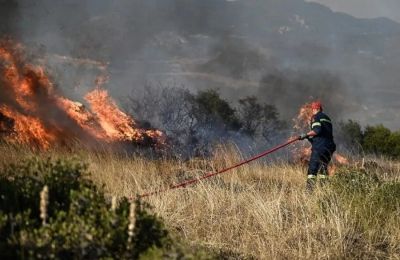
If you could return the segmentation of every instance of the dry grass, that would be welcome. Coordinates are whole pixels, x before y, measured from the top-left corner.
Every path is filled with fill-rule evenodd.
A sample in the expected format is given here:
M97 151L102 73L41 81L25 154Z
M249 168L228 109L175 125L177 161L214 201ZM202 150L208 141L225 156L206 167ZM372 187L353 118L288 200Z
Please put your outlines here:
M304 191L305 169L298 166L285 163L268 164L260 162L255 162L228 173L200 183L190 188L171 191L144 199L154 206L154 211L164 219L168 227L181 237L196 246L200 245L215 251L220 251L235 258L278 259L331 259L354 258L400 258L400 213L387 221L394 224L381 229L361 230L359 223L354 219L351 207L345 208L341 207L339 194L329 193L328 206L323 211L320 200L327 197L325 191L317 191L311 195ZM240 155L233 147L221 147L213 158L208 160L193 160L185 162L164 159L152 160L141 157L119 156L108 153L99 153L81 152L74 154L88 164L94 181L99 184L104 184L107 192L112 195L132 197L162 187L230 165L241 159ZM28 150L7 146L1 146L0 151L2 155L0 165L16 161L37 154ZM376 170L383 179L400 181L399 163L390 162L390 170ZM65 152L54 152L40 153L40 156L65 156ZM385 243L384 249L379 250L379 242ZM373 212L367 217L375 217Z

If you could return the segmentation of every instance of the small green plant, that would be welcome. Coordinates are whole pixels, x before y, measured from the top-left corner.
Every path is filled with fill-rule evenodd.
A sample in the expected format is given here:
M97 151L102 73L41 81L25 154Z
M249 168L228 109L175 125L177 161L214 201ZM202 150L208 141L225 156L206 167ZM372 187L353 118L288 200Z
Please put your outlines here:
M350 169L343 168L331 179L330 184L336 193L345 196L352 196L358 193L360 196L364 196L380 185L381 182L376 174L370 173L372 172L361 171L354 169L348 168Z

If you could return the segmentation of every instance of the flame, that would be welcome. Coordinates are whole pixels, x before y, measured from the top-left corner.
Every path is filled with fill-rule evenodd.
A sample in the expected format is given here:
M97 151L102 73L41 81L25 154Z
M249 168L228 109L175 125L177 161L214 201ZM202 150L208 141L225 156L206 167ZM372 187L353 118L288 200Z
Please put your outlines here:
M348 165L349 163L349 159L339 154L335 153L334 156L334 160L338 163L342 165Z
M298 115L294 120L294 129L298 130L302 130L304 131L305 129L309 130L309 125L311 120L313 116L312 108L311 107L311 103L305 103L300 109Z
M73 101L61 95L54 85L43 67L30 64L24 62L22 46L9 41L0 41L0 90L3 94L0 98L0 137L8 141L29 145L43 149L47 149L55 145L66 145L72 140L79 140L85 143L113 143L126 142L138 144L148 144L161 148L165 143L165 137L163 133L157 130L141 129L131 117L120 110L115 102L109 95L107 91L101 88L108 80L108 76L105 72L96 79L94 90L86 94L83 100L87 102L88 107L81 103ZM86 60L77 60L81 62L89 62ZM107 71L101 66L103 72Z
M20 143L29 144L34 144L35 146L39 146L43 148L49 148L52 143L56 140L57 136L57 132L46 128L44 124L40 119L25 115L17 112L6 106L0 106L0 113L9 118L12 118L13 122L13 131L10 135L12 139Z
M74 102L68 99L61 97L59 97L57 101L59 106L64 108L65 113L71 118L91 136L92 136L99 140L106 140L107 136L101 128L94 115L89 111L86 108L83 104L78 102Z
M311 103L305 103L300 109L298 114L296 118L293 119L294 123L294 127L295 131L300 132L308 132L309 130L310 124L313 114L312 115ZM292 151L294 161L301 163L302 165L306 165L308 164L311 153L311 146L306 142L297 142Z
M310 127L310 123L312 119L313 115L311 105L312 102L303 105L300 109L298 115L294 120L294 129L297 131L308 132ZM307 166L312 151L310 145L306 142L298 142L292 151L293 155L295 161L300 163ZM349 165L349 160L344 156L335 152L333 156L333 162L329 166L329 175L334 175L336 171L338 165Z

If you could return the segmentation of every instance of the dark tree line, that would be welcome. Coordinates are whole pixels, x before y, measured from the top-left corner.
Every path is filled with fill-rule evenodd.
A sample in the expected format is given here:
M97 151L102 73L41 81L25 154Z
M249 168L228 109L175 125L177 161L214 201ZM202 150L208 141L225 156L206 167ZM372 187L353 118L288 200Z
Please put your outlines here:
M168 136L171 147L176 153L187 156L196 155L205 155L209 153L214 145L218 143L234 142L240 146L245 147L260 145L264 147L269 144L278 142L290 135L291 127L279 117L279 113L275 106L261 102L257 97L249 96L238 99L234 102L230 102L222 97L218 91L210 89L196 92L192 92L181 86L160 86L146 85L143 90L134 92L126 99L125 106L126 110L136 118L144 127L161 129ZM382 125L362 127L358 122L351 120L344 122L339 122L335 129L335 137L338 144L355 153L362 153L383 155L393 158L400 158L400 131L392 131Z
M262 142L264 144L271 141L278 131L285 128L284 122L280 120L278 112L274 106L260 102L256 97L245 97L234 102L227 101L215 90L200 91L193 93L183 87L156 87L147 85L142 93L132 93L127 99L125 105L128 112L141 121L143 126L157 128L165 131L174 149L182 154L201 155L208 153L214 144L231 141L248 145Z
M400 131L392 131L384 126L382 125L371 126L367 126L363 129L359 123L353 120L349 120L346 122L340 122L339 134L343 143L349 148L356 152L363 152L369 154L384 155L396 159L400 158Z

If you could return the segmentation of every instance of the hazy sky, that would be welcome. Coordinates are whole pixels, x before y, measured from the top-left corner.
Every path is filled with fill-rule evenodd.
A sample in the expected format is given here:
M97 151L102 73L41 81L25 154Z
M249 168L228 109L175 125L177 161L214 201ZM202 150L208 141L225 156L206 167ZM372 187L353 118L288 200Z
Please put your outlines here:
M337 11L345 12L357 17L371 18L376 17L387 17L400 22L400 0L305 0L308 1L317 2L329 6L332 10Z

